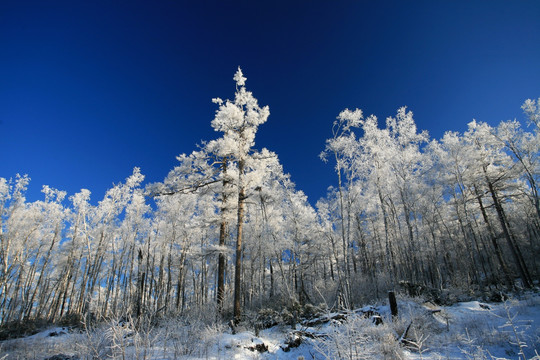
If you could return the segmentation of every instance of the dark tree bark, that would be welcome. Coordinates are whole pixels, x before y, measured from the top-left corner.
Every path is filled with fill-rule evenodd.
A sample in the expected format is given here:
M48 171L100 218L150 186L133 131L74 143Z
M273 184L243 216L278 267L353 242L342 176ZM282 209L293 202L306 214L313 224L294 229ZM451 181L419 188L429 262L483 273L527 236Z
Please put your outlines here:
M487 174L486 168L484 165L484 172L486 181L493 201L504 236L510 248L524 285L527 289L532 287L528 273L524 263L523 263L518 250L512 240L511 235L506 223L504 212L502 205L498 197L495 189L493 184L489 178Z
M226 191L230 181L228 179L226 175L227 169L227 160L225 157L222 161L223 179L222 202L221 213L222 219L220 225L219 244L220 248L224 248L225 243L227 228L226 209L227 195ZM225 288L225 279L226 261L225 254L220 250L218 261L218 273L217 296L217 307L219 312L222 313L223 307Z
M238 205L237 214L237 234L236 249L235 272L234 299L234 306L233 313L234 321L237 325L241 318L241 286L242 264L242 242L244 215L245 191L242 178L244 174L245 161L242 159L238 161L239 181Z
M503 271L504 276L506 284L509 288L513 288L513 281L511 277L510 272L503 257L502 252L497 242L495 234L491 225L484 206L482 200L481 196L475 186L477 198L484 221L488 229L493 247L498 261Z
M392 317L397 317L398 315L398 310L397 303L395 295L396 294L392 291L388 292L389 302Z

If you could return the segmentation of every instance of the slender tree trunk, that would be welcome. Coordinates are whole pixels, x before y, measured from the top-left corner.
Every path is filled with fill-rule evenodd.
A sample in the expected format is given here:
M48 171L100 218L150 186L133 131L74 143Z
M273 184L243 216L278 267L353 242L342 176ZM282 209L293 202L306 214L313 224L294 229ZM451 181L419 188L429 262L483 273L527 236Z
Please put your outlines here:
M513 288L513 281L510 275L510 272L503 257L502 252L497 242L495 234L491 225L480 194L476 187L475 187L477 198L484 221L486 224L491 240L492 245L496 255L498 261L503 271L505 282L509 288Z
M173 265L172 258L172 240L169 246L167 265L167 280L165 294L165 311L170 311L170 301L172 286L172 263Z
M270 257L269 262L270 280L270 291L269 296L271 300L274 296L274 273L272 264L272 260Z
M524 285L527 288L531 288L532 286L527 275L526 268L525 270L524 265L519 257L519 255L514 243L513 242L508 228L505 220L504 211L494 188L493 184L490 180L487 175L486 167L484 166L483 171L484 169L485 179L486 181L493 200L494 204L504 236L510 248Z
M234 305L233 314L235 323L239 323L241 316L241 286L242 264L242 248L244 215L245 191L243 181L245 162L242 158L238 163L239 177L239 184L237 218L237 234L236 249L235 272L234 299Z
M142 269L143 254L141 249L139 247L137 257L138 261L137 272L137 289L136 294L135 311L135 315L137 320L139 319L142 311L142 306L143 288L145 275Z
M377 186L378 195L380 203L382 214L383 212L383 220L385 232L385 254L387 269L389 272L392 283L392 287L395 283L395 269L394 258L390 246L389 230L388 217L382 192L379 186Z
M334 153L337 166L338 184L338 189L340 201L340 214L341 226L342 248L344 260L344 275L343 294L346 301L347 307L352 305L351 291L350 284L350 271L348 255L348 243L346 227L345 220L345 216L344 199L342 179L341 171L341 167L337 152Z
M222 203L221 212L221 217L222 217L220 225L219 242L220 250L218 260L218 273L217 296L217 304L218 312L222 314L225 292L225 282L226 260L225 255L222 250L225 246L225 242L228 222L226 217L227 205L227 189L229 182L227 175L227 158L223 158L222 164L223 178Z
M185 242L180 257L179 261L178 276L176 300L175 305L176 311L183 310L184 304L185 282L186 274L186 262L187 250Z

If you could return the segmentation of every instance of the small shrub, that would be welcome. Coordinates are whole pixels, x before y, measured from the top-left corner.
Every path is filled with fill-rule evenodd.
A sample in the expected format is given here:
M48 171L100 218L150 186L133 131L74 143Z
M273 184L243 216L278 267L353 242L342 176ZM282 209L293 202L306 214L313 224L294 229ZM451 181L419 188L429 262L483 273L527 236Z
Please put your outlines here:
M260 330L269 328L277 325L283 322L283 318L281 314L275 310L266 308L268 309L263 309L258 312L256 316L254 325L256 329Z
M58 325L59 325L63 327L70 327L80 329L83 327L84 322L84 318L79 314L77 314L72 313L64 316L58 321Z

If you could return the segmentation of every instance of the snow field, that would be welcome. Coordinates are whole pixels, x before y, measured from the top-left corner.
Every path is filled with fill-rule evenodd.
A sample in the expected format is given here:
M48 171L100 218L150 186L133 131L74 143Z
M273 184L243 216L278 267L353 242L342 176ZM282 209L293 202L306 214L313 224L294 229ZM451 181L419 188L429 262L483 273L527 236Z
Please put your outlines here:
M322 320L335 319L312 326L297 324L294 329L287 325L278 325L256 332L244 325L235 335L225 324L206 324L200 321L186 321L171 319L138 331L130 322L110 321L90 329L80 331L73 329L55 327L25 338L0 342L0 359L144 359L153 360L176 359L188 360L209 359L305 359L424 359L428 360L445 359L521 359L540 359L536 353L540 347L540 295L530 293L519 300L509 300L503 303L485 303L474 301L458 303L452 306L438 306L415 299L399 298L399 317L392 320L388 306L368 307L347 313L346 318L336 317L337 313L330 313L320 316ZM374 325L373 317L364 317L365 310L374 310L382 316L383 324Z

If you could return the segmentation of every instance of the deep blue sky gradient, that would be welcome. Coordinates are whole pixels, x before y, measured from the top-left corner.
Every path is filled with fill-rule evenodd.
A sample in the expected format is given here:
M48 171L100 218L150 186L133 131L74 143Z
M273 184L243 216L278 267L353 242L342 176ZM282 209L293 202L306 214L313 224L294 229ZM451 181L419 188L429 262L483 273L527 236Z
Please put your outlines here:
M332 164L325 164L317 158L331 134L331 123L343 108L361 108L366 115L376 114L382 122L404 104L413 111L419 130L428 130L431 136L439 139L446 130L466 131L466 124L474 118L495 125L505 119L524 119L520 107L525 99L540 97L540 1L313 1L31 1L0 1L0 177L10 178L19 173L31 176L29 200L39 199L43 183L72 194L85 187L92 191L93 203L101 199L106 189L130 176L133 167L139 166L149 182L161 181L176 164L176 155L193 151L198 143L218 137L210 125L217 106L210 99L234 97L233 75L239 65L247 78L247 87L263 105L269 105L271 114L268 122L260 127L255 147L274 150L299 189L305 190L313 204L336 180Z

